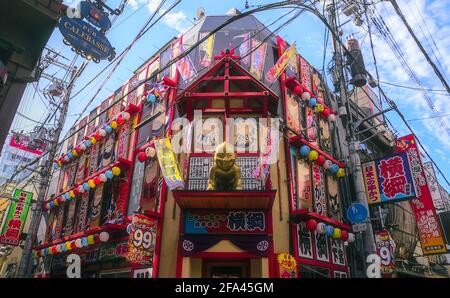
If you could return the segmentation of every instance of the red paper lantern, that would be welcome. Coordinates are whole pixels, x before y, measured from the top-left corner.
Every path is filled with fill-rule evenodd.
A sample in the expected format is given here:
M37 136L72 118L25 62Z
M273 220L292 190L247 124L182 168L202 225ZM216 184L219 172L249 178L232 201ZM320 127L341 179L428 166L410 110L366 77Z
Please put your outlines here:
M53 254L57 253L57 249L56 246L53 246L51 249L51 250Z
M75 151L79 154L83 151L81 149L78 145L75 149Z
M322 155L318 155L320 156L316 159L316 163L320 166L322 166L325 162L326 160L324 156Z
M313 219L309 219L306 224L308 230L311 231L315 231L317 227L317 221Z
M100 243L99 234L95 234L94 236L94 240L96 244L99 243Z
M78 186L75 186L75 188L73 190L74 193L77 197L80 193L78 189Z
M122 125L124 123L124 119L120 116L118 116L116 120L116 122L120 125Z
M96 177L92 180L94 180L95 185L98 185L102 183L99 177Z
M346 230L342 230L341 233L341 238L343 241L347 241L348 239L348 232Z
M71 241L70 246L72 250L76 249L77 248L75 244L75 241Z
M147 160L147 156L145 152L139 152L137 156L138 159L141 163L146 161Z
M296 95L301 96L301 95L303 92L303 88L299 85L298 85L294 87L294 90L293 90Z
M326 119L330 115L331 111L329 108L325 108L324 111L321 112L321 116Z
M56 199L57 203L60 204L61 204L62 200L60 196L59 198Z
M97 132L94 134L94 138L97 140L101 139L101 135Z
M317 103L323 104L324 102L322 98L317 98Z

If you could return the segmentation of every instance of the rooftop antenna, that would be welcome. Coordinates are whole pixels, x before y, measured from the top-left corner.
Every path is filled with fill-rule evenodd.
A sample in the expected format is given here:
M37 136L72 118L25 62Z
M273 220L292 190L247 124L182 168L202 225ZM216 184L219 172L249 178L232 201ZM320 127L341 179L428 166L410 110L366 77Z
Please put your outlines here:
M196 12L197 21L198 20L200 20L205 17L205 9L203 7L199 7Z

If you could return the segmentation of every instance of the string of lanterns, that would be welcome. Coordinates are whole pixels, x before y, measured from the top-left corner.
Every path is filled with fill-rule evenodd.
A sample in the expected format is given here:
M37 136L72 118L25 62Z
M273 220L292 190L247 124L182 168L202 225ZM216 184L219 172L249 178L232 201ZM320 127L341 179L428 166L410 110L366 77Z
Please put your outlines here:
M292 89L293 93L300 97L307 104L317 113L323 118L328 120L330 122L335 122L336 118L336 112L330 108L326 106L321 98L316 98L314 94L305 87L299 84Z
M319 222L319 224L316 220L312 219L310 219L306 221L306 226L309 231L313 232L315 231L320 234L324 234L334 239L340 239L345 242L352 243L355 241L355 236L354 234L333 226L331 225L326 225L325 223Z
M330 173L334 175L336 175L336 177L340 178L345 176L345 172L344 168L339 167L339 165L326 158L322 155L319 154L317 150L312 150L309 146L305 144L300 147L299 152L300 156L304 158L307 158L309 161L316 162L317 165L321 166Z
M107 135L111 133L131 118L131 113L124 111L118 115L112 120L107 124L98 130L89 137L85 135L85 140L77 145L74 149L60 157L59 159L54 161L54 168L57 169L61 168L63 165L68 163Z
M137 154L137 158L139 162L143 163L144 162L148 159L154 159L156 155L156 151L154 147L150 146L145 149L145 153L144 151L142 151Z
M91 235L73 240L67 241L60 244L55 245L35 251L37 257L45 256L74 250L78 248L78 249L101 243L107 242L110 236L108 232L102 232L98 234Z
M60 196L49 202L45 204L45 207L48 211L54 207L58 206L62 203L73 199L81 194L86 192L107 181L111 179L115 176L119 176L121 173L121 168L118 166L114 166L108 170L101 174L100 174L84 183L74 187L73 189L64 193Z

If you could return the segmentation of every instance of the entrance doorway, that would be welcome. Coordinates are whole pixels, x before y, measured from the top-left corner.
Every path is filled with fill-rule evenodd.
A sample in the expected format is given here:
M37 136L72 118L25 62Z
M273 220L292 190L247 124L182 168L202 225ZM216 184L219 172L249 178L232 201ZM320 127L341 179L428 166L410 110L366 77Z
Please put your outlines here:
M216 261L204 259L204 264L203 277L208 278L250 278L250 265L248 260L238 260L226 261L222 260L220 261Z

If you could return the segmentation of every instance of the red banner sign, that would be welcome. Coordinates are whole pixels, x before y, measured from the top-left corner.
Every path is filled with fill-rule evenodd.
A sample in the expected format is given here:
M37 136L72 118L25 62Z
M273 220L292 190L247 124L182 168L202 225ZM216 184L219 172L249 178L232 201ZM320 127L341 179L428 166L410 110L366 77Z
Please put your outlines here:
M29 136L22 134L18 133L14 133L10 140L10 146L24 151L32 153L32 154L41 155L45 149L45 143L41 144L39 148L35 149L30 149L29 146L30 142L31 144L31 140Z
M419 151L413 135L408 135L397 140L396 145L396 152L407 152L414 180L415 179L417 196L411 200L411 202L417 224L419 236L424 255L448 252L447 251L441 228L438 221L424 171L421 161Z
M147 265L152 264L155 247L157 231L157 227L158 221L143 215L135 214L132 219L130 237L128 242L129 250L127 258L131 263L143 265Z

